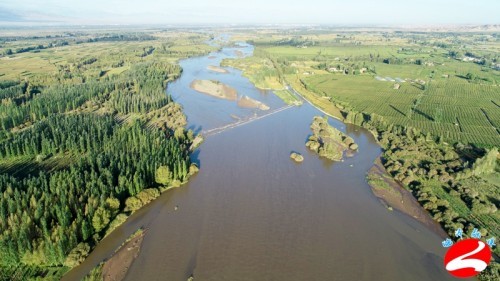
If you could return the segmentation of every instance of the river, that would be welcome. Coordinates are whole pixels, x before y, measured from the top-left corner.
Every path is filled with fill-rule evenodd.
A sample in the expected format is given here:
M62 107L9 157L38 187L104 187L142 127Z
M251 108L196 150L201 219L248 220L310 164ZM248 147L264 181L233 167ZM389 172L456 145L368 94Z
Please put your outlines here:
M125 280L162 280L185 281L192 273L196 280L416 280L453 280L442 266L445 249L441 247L442 238L411 217L385 208L372 193L365 179L365 174L381 151L370 133L361 128L331 119L331 124L352 137L359 146L359 152L342 162L335 163L321 159L306 149L305 143L313 116L322 114L307 102L235 128L209 136L192 157L200 166L200 171L184 186L167 192L132 216L99 244L85 261L66 275L64 280L78 280L100 262L112 255L113 251L131 234L140 227L148 228L140 253L128 271ZM243 44L239 47L228 47L206 56L182 60L183 75L168 86L168 91L175 100L183 105L190 127L200 133L235 121L235 117L244 118L267 114L257 109L241 109L234 102L218 99L195 92L188 85L195 79L209 79L218 80L236 89L240 95L246 95L265 103L275 110L286 105L270 92L256 89L238 70L230 68L228 74L218 73L207 70L208 65L218 65L223 58L237 57L239 51L248 56L254 51L251 45ZM289 157L291 151L300 152L306 160L300 164L294 163Z

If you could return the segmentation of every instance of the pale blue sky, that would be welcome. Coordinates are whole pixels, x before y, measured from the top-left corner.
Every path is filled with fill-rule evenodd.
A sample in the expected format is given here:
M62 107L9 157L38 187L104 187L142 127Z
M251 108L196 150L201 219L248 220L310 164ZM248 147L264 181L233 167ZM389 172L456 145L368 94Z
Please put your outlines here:
M386 25L480 24L500 24L500 0L423 0L415 1L393 0L252 0L245 1L231 0L214 0L210 1L192 0L159 1L153 0L0 0L0 21L60 21L68 23L123 24L209 24L217 23L226 24L324 24L365 25L369 24Z

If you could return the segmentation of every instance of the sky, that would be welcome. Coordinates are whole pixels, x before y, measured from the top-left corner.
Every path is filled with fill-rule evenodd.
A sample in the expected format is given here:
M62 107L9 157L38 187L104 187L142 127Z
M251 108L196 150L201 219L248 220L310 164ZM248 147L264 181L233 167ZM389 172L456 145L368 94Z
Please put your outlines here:
M234 0L170 0L166 1L148 0L0 0L0 22L35 22L42 23L55 22L71 24L318 24L341 25L409 25L500 24L500 0L423 0L415 1L393 0L251 0L244 1Z

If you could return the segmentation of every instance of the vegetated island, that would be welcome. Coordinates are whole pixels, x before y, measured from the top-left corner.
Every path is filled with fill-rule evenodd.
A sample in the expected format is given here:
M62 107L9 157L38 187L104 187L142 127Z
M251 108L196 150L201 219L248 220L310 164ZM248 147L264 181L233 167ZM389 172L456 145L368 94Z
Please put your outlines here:
M262 102L255 100L247 96L244 96L239 99L237 104L239 107L248 108L257 108L261 110L265 111L270 109L270 107Z
M191 83L190 87L198 92L202 93L218 98L234 101L236 101L237 97L237 92L235 89L228 86L224 84L219 81L209 80L195 80Z
M301 163L299 162L303 162L304 158L301 154L296 152L292 152L290 155L290 158L296 162Z
M341 161L345 150L357 150L358 146L351 137L348 136L328 124L328 117L315 116L311 125L311 129L313 133L309 138L306 144L307 147L317 153L321 156L334 161Z
M229 73L229 71L223 68L216 66L210 65L206 67L208 68L207 69L214 72L221 73L225 73L223 74Z

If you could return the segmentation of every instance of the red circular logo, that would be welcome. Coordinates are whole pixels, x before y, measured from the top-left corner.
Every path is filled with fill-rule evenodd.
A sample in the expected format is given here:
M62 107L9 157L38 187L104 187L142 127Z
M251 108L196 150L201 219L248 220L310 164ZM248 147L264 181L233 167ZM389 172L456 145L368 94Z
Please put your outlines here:
M490 262L491 256L490 247L480 240L479 239L468 239L462 240L450 247L445 256L444 263L447 271L452 275L456 277L466 278L475 276L485 269Z

